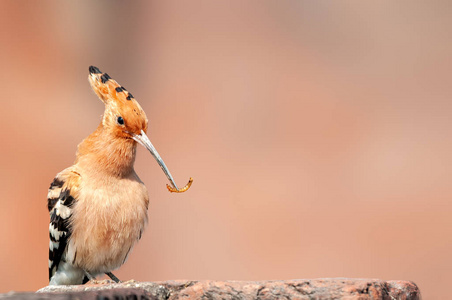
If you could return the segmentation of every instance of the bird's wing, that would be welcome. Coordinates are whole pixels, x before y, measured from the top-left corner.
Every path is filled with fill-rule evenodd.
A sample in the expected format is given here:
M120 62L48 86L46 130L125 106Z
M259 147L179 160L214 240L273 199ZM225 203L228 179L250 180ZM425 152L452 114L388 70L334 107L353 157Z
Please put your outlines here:
M59 264L66 249L67 243L71 235L70 221L72 213L72 209L77 200L80 178L80 174L69 168L68 168L57 175L51 184L48 193L48 207L50 215L50 220L49 231L50 235L49 252L49 281L58 269Z

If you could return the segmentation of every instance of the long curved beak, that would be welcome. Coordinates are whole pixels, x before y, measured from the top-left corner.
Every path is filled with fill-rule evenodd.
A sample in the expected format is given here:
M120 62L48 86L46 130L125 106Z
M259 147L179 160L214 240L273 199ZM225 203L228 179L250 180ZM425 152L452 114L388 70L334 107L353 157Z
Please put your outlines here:
M167 177L174 189L179 190L171 174L157 151L143 130L141 130L141 134L137 135L133 135L133 139L143 146L152 154Z

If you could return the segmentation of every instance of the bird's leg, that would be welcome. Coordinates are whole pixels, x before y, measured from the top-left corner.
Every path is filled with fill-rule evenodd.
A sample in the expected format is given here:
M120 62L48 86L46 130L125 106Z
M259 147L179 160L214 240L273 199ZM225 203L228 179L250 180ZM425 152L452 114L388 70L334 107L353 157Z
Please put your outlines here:
M90 273L85 270L84 272L86 277L87 277L89 281L95 284L97 284L98 281L97 281L95 277L90 274Z
M117 283L118 283L122 282L111 272L106 272L105 274L109 277L114 281Z

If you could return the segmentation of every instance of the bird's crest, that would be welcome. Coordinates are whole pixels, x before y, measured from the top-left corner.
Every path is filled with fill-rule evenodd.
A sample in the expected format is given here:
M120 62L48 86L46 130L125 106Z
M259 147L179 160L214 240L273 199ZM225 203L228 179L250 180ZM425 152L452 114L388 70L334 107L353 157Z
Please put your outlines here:
M94 91L106 105L112 101L119 101L123 103L127 103L127 101L131 101L134 99L133 95L120 85L106 73L102 73L97 67L91 66L89 68L90 75L89 76L89 81Z

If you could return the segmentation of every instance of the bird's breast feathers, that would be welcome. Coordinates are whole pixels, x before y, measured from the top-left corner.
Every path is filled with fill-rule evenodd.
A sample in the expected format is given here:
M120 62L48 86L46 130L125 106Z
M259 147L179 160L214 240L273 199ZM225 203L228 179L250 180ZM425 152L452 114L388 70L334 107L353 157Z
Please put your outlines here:
M88 177L85 181L82 177L77 203L73 208L71 224L72 232L67 255L68 259L72 259L75 266L95 272L106 272L117 268L124 263L131 248L139 240L147 222L148 194L144 184L133 178L123 179L111 178L101 184L95 180Z

